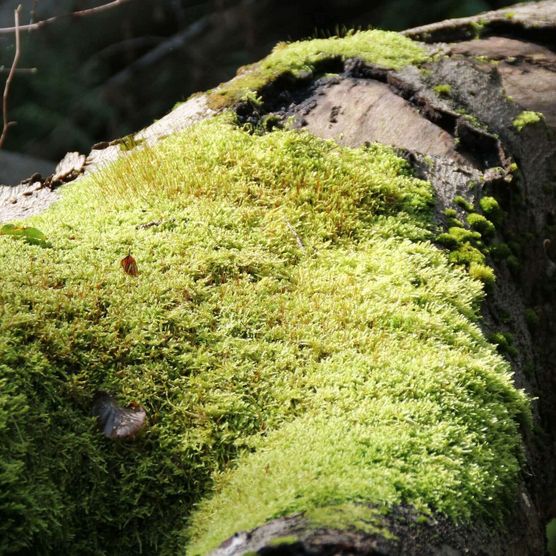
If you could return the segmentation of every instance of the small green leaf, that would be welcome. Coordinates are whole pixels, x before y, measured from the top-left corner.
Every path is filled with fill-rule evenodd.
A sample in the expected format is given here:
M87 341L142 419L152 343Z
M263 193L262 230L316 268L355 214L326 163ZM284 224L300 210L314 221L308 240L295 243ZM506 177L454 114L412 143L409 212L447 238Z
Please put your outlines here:
M20 226L12 224L5 224L0 229L0 235L6 235L20 239L30 244L37 245L41 247L51 247L51 244L47 240L45 235L41 231L36 228L32 227Z

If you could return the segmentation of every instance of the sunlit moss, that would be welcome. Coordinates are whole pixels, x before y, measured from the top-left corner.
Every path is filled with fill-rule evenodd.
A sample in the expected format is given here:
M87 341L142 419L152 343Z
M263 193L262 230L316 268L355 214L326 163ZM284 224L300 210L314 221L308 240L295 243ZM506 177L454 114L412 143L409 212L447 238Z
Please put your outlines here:
M343 60L356 57L364 61L389 68L398 69L404 66L425 61L429 57L422 45L396 33L376 30L352 32L343 37L335 37L288 43L281 43L275 47L272 53L260 62L242 69L233 80L217 87L209 94L208 103L210 107L216 109L228 106L249 94L258 91L265 85L286 72L295 77L311 74L319 63L332 58Z
M319 516L326 507L368 503L385 511L394 504L409 504L424 514L437 510L455 519L500 518L511 504L520 464L519 424L528 418L528 401L512 385L508 366L483 336L477 322L484 286L449 263L448 255L432 244L431 185L413 177L406 163L385 146L351 149L290 130L250 136L227 115L198 125L157 145L133 152L99 174L65 190L62 201L31 221L53 244L49 250L1 236L0 305L0 508L11 516L0 523L1 549L69 554L184 553L187 538L192 542L187 554L205 553L238 529L250 529L273 517L297 512ZM107 389L123 403L136 401L147 408L149 427L137 442L112 443L100 435L90 414L94 392ZM130 252L138 262L138 277L123 273L118 261Z
M433 87L433 89L438 95L448 97L452 94L452 89L451 85L447 84L438 84Z
M541 112L527 111L522 111L512 122L512 124L517 131L520 132L527 126L537 123L543 120L543 116Z

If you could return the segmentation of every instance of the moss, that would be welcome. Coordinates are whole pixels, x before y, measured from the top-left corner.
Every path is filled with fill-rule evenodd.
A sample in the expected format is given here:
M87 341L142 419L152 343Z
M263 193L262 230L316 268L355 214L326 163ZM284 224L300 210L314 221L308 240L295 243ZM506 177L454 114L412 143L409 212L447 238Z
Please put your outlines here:
M458 243L466 242L470 242L481 239L481 235L479 232L470 230L460 227L450 227L448 232L451 236L455 238Z
M268 544L268 546L276 547L283 546L291 545L296 543L299 542L299 538L293 535L289 535L287 536L277 537L271 540Z
M490 335L490 340L497 345L498 350L502 353L511 356L516 356L518 352L514 345L514 338L512 334L508 332L495 332Z
M485 261L485 258L481 251L468 243L463 244L458 246L456 250L452 251L449 255L449 259L452 263L465 266L468 268L473 263L479 265L483 265Z
M525 311L525 318L528 326L530 330L533 330L537 328L539 324L540 320L540 319L535 309L531 308L527 308Z
M485 214L497 225L501 224L503 217L503 213L501 208L498 202L494 197L489 196L485 196L480 199L479 204L484 214Z
M0 494L2 551L71 554L184 553L184 539L190 539L188 554L205 553L235 531L249 529L277 516L363 502L384 511L396 504L408 504L423 512L440 511L456 520L501 519L514 494L521 461L520 423L529 413L527 399L512 386L509 366L485 339L478 324L483 285L449 264L448 255L432 244L431 185L412 177L406 163L385 146L350 149L298 132L279 130L261 136L244 133L228 115L199 124L151 148L138 149L97 174L63 190L63 200L32 221L54 245L50 250L0 237L2 260L0 267ZM89 412L95 392L110 390L123 404L135 401L147 408L149 427L135 442L111 442L100 435ZM118 261L131 251L141 272L134 278L123 273Z
M472 35L474 39L480 39L484 32L486 27L486 22L483 20L476 20L478 21L473 21L470 23L470 27L472 32Z
M502 242L494 243L489 247L489 253L493 258L494 260L499 261L507 260L511 255L512 257L512 252L510 248L506 243Z
M282 75L287 74L295 78L313 74L317 66L327 60L336 58L341 60L356 57L364 61L389 68L398 69L406 65L424 62L428 55L421 45L396 33L374 30L350 33L346 36L278 44L270 55L257 64L245 68L233 80L214 89L208 96L208 106L214 109L230 106L248 95L261 90L263 86L273 81Z
M469 202L462 196L458 195L454 197L454 203L459 206L464 210L468 212L472 212L474 209L473 205Z
M438 84L433 87L433 90L440 96L448 97L452 94L452 89L451 85L447 84Z
M529 111L522 111L512 122L512 124L517 131L520 132L527 126L538 123L544 119L543 115L539 112Z
M473 262L471 262L469 269L470 276L482 282L486 285L491 286L495 283L495 275L493 269L486 265Z
M383 525L383 512L371 507L361 504L348 503L339 505L325 506L312 509L304 514L310 527L320 529L355 530L374 535L378 534L387 539L392 539L396 537Z
M472 213L467 216L467 222L472 229L480 233L482 237L487 238L492 237L495 232L495 227L493 223L485 217L477 213Z
M512 272L517 273L521 270L521 264L520 260L517 256L513 255L511 255L506 259L506 263L508 267Z
M449 218L453 218L457 217L458 214L456 210L452 208L448 208L447 210L446 208L443 212L444 215Z
M548 523L546 527L547 545L547 549L550 556L556 556L556 517Z

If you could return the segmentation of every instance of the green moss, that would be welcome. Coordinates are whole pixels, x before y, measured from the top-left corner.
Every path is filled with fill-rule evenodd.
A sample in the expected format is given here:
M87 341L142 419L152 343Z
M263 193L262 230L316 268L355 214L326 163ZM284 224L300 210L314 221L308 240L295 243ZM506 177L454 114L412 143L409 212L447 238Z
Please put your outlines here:
M470 242L481 239L481 234L478 232L455 226L457 227L450 227L448 232L451 236L455 238L458 243L466 242Z
M556 519L552 519L546 526L547 546L548 552L550 556L556 556Z
M242 99L248 94L259 91L264 85L287 73L295 77L311 74L317 66L326 60L337 58L344 60L355 57L374 64L389 68L398 69L406 65L423 62L428 58L422 45L396 33L374 30L350 33L346 36L279 44L268 57L254 65L245 68L231 81L213 90L208 97L208 104L211 108L218 109L232 104Z
M512 334L508 332L495 332L490 335L490 340L497 345L498 350L502 353L511 356L516 356L518 352L514 345L514 338Z
M474 39L480 39L485 30L486 26L486 22L483 20L480 20L476 21L471 21L470 26L472 33Z
M92 177L64 189L62 201L31 222L47 235L54 248L44 249L0 236L0 462L0 551L73 554L184 553L184 539L191 539L187 554L205 553L237 530L247 530L282 514L321 512L323 508L364 503L383 511L403 502L425 513L437 510L455 519L500 518L511 504L520 468L521 446L519 426L529 413L526 397L512 386L509 366L483 337L478 321L483 285L449 264L448 255L432 244L431 185L412 177L407 164L386 147L350 149L297 132L280 130L262 135L244 133L228 115L197 125L150 148L139 149ZM112 442L102 437L89 413L96 390L109 390L124 404L135 400L146 407L150 426L135 442ZM122 272L118 261L130 252L136 258L140 274L133 278Z
M501 208L499 204L495 198L490 196L485 196L480 199L479 204L482 210L495 224L499 225L502 221L503 213Z
M486 265L473 262L470 265L469 270L470 276L482 282L486 285L491 286L495 283L495 276L494 272L491 268Z
M512 124L517 131L521 132L526 126L538 123L544 119L543 115L539 112L529 111L522 111L512 122Z
M518 273L521 269L521 263L518 257L514 255L510 255L506 260L506 263L509 269L514 272Z
M433 90L440 96L446 96L446 97L450 96L452 92L452 88L451 85L447 84L438 84L433 87Z
M479 265L483 265L485 261L485 257L480 250L468 243L463 243L465 244L458 245L457 249L453 251L449 254L449 259L452 263L465 266L468 268L473 263Z
M297 543L299 541L298 537L297 537L293 535L289 535L287 536L277 537L271 540L268 544L268 546L277 547L281 546L285 546Z
M444 215L449 218L453 218L457 217L458 214L456 210L452 208L448 208L447 210L446 208L443 212Z
M489 253L496 261L500 261L507 260L511 255L512 257L512 252L509 246L506 243L501 242L497 243L493 243L489 248Z
M495 227L493 223L485 217L477 213L472 213L467 216L467 221L472 230L474 230L480 233L482 237L487 238L492 237L495 232Z
M532 330L533 330L538 327L540 320L540 319L536 311L532 308L527 308L525 311L525 317L528 327Z
M454 203L461 207L464 210L468 212L472 212L474 209L473 205L469 202L462 196L458 195L454 197Z
M349 503L343 504L313 508L307 512L305 514L309 527L342 530L355 530L371 534L378 534L387 539L391 539L395 538L393 534L385 528L383 521L384 513L375 508L360 504Z

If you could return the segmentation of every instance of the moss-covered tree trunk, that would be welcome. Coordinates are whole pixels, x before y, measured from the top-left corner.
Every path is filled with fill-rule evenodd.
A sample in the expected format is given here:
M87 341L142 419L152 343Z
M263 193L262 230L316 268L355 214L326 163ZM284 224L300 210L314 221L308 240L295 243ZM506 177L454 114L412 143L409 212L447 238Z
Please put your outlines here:
M385 518L383 523L393 537L361 532L356 519L347 527L314 529L301 514L279 518L248 532L238 532L215 552L218 556L241 554L252 549L260 554L486 554L541 555L545 549L545 524L555 516L556 484L554 442L556 427L556 298L552 262L556 257L556 1L549 1L519 6L470 18L453 20L406 31L405 36L427 43L434 56L430 62L393 71L358 60L329 60L316 73L300 79L279 79L261 91L262 104L244 103L238 111L247 122L256 123L269 114L294 117L297 126L350 147L376 141L398 147L417 173L434 184L437 216L446 230L440 241L452 249L455 261L462 246L456 237L460 228L480 229L484 223L475 207L497 225L487 246L487 263L495 269L496 281L489 288L483 311L483 328L513 365L516 384L538 399L534 402L535 424L532 432L523 431L528 456L514 500L507 500L509 513L503 523L495 524L484 518L459 526L439 515L423 523L409 505L400 507ZM460 261L473 267L463 254Z
M269 57L214 90L191 99L152 126L119 142L98 144L87 158L70 156L55 175L0 192L0 221L13 221L55 205L30 221L33 229L11 225L0 228L0 552L28 554L246 554L438 554L539 555L545 552L545 524L554 516L556 403L554 365L556 250L556 4L553 0L399 33L371 31L278 46ZM147 424L135 440L103 437L91 413L100 391L145 410ZM110 163L68 186L58 197L58 185ZM135 272L123 272L131 254Z

